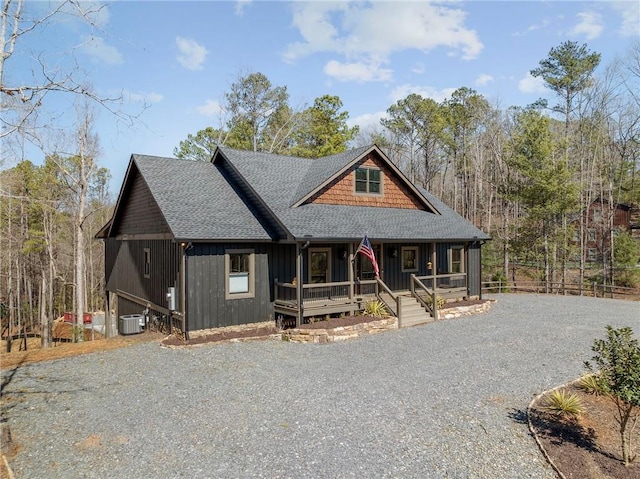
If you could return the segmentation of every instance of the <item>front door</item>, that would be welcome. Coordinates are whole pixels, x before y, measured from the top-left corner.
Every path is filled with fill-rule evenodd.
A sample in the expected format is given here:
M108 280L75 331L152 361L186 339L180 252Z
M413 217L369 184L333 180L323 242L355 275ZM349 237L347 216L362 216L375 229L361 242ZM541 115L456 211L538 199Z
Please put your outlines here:
M331 252L330 248L309 248L309 283L327 283L331 281Z
M362 280L368 280L375 279L375 272L371 260L362 254L357 254L355 258L356 272L356 277ZM380 270L380 274L382 275L382 244L372 244L372 247L376 261Z

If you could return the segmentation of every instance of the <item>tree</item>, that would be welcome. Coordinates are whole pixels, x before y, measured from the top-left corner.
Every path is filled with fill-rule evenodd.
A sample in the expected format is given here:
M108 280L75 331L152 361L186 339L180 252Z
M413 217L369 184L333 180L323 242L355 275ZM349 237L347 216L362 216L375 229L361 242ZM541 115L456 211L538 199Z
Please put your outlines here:
M566 41L559 46L551 49L547 58L540 61L538 68L531 70L531 75L535 77L541 77L547 86L564 101L551 109L564 115L566 128L568 132L575 96L593 84L593 71L599 66L601 54L590 52L586 44L579 46L576 42Z
M525 109L516 114L514 131L507 146L509 153L506 161L510 166L512 175L503 187L503 195L510 200L519 202L525 209L526 215L521 219L519 248L522 254L530 254L540 247L535 242L539 237L543 241L542 245L544 266L544 278L547 288L552 281L552 273L557 257L558 246L563 247L566 243L564 235L559 235L560 223L559 219L574 206L577 199L577 190L570 180L572 173L565 162L560 160L555 150L550 126L552 121L534 109Z
M593 85L593 73L599 64L601 55L589 51L586 44L580 46L575 42L567 41L551 49L547 58L540 61L539 67L530 72L532 76L542 78L547 86L561 98L562 102L551 109L554 111L563 114L565 123L564 136L566 161L570 161L570 136L571 116L573 112L576 96ZM581 283L584 276L585 252L585 232L583 216L581 214L579 223ZM583 155L579 155L579 183L584 183L585 168ZM566 273L566 255L563 253L562 260L563 285L565 283ZM583 209L587 208L589 203L580 190L580 205ZM565 236L567 236L567 223L566 216L562 218Z
M616 406L616 420L619 426L622 459L626 467L635 459L634 446L631 440L634 429L640 416L640 347L638 340L634 338L632 329L628 327L617 329L607 325L607 339L596 339L593 344L592 349L595 354L592 358L593 363L586 361L585 366L589 371L593 372L600 387L609 396Z
M206 128L197 132L196 135L188 134L187 139L180 142L179 146L174 149L174 154L177 158L182 159L201 161L210 161L217 146L223 145L229 133L222 130L209 127Z
M388 117L381 120L381 124L390 131L396 143L397 148L402 150L406 159L408 176L413 181L420 181L426 188L440 169L443 163L443 158L440 152L445 124L442 107L432 99L426 99L417 94L410 94L404 99L398 101L387 109Z
M475 135L483 126L483 120L491 108L485 98L472 89L463 87L453 92L450 99L445 102L445 144L450 156L449 160L453 165L455 173L453 207L468 219L472 219L471 212L475 212L473 205L472 179L474 174L471 158L470 149L475 139Z
M614 276L616 284L627 287L634 288L637 284L637 278L638 274L636 270L636 265L640 263L640 246L636 240L627 232L619 232L613 239Z
M41 143L41 129L54 118L59 120L60 110L45 115L49 102L62 95L84 97L105 109L120 120L133 124L137 116L128 114L114 106L122 100L121 95L114 97L102 97L87 85L85 75L74 59L74 51L35 52L25 56L19 47L31 36L41 34L44 29L62 19L75 18L94 32L99 31L98 18L106 6L98 2L81 2L74 0L63 0L51 3L46 7L22 0L3 0L0 17L0 105L3 113L0 119L0 138L6 151L12 142L19 143L19 136L37 144ZM20 70L11 68L14 61L29 62L28 66L22 65ZM31 73L28 78L17 73L20 71Z
M231 117L227 125L230 132L235 130L241 134L236 134L239 144L233 145L233 147L255 151L264 151L266 141L264 134L268 126L274 127L273 121L283 116L281 111L287 107L288 95L286 87L273 87L268 78L263 73L252 73L239 79L231 85L231 91L225 94L226 108Z
M292 137L292 146L290 150L292 155L308 158L315 158L327 156L345 151L349 142L353 139L358 132L358 126L350 127L346 124L349 117L348 111L341 111L343 104L338 96L324 95L315 99L314 105L303 111L301 115L304 121L302 121L300 127Z

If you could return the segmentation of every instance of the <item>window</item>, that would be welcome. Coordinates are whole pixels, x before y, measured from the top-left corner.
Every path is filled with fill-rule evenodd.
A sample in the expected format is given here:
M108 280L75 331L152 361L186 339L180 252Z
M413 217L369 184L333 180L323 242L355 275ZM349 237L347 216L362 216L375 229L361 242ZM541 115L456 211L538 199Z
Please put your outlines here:
M331 262L331 250L328 248L309 248L309 283L325 283L330 282L331 276L330 266Z
M450 250L450 260L449 269L451 273L463 273L465 269L464 266L464 250L462 246L457 247L452 247Z
M587 230L588 236L588 241L596 241L596 231L593 229L589 229Z
M401 247L402 261L402 272L418 272L418 246L412 246L410 247Z
M150 278L150 249L148 248L144 248L144 271L143 269L144 278Z
M587 261L591 262L595 262L596 261L598 256L597 253L597 249L591 248L590 247L587 251L588 255L587 256Z
M253 250L227 250L225 254L225 266L226 286L225 299L232 299L254 297L254 286L255 280L254 276L255 262Z
M355 171L355 189L356 193L375 194L381 194L382 190L382 175L381 170L369 168L357 168Z

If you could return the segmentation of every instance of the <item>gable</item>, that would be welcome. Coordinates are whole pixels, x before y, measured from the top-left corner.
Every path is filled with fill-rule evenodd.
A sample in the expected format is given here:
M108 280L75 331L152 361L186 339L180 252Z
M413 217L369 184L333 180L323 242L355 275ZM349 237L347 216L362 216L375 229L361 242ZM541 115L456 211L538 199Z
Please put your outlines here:
M122 208L117 217L112 228L111 236L131 236L135 235L139 237L144 234L146 237L162 235L164 237L171 235L171 231L147 184L144 180L138 169L134 167L131 172L132 176L130 186L124 194L124 196L120 201Z
M428 210L423 204L407 186L405 182L377 155L372 151L352 165L339 176L324 186L303 203L306 204L322 204L356 206L364 206L420 210ZM366 168L381 171L381 192L378 194L356 193L355 172L357 168Z

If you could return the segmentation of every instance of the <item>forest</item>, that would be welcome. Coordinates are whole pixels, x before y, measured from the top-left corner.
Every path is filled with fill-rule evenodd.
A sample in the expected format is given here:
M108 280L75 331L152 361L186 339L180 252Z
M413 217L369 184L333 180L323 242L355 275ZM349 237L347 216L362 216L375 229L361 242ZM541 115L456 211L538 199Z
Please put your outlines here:
M389 106L378 126L365 129L351 124L342 98L323 94L304 107L292 106L286 85L273 85L265 73L254 72L238 77L224 95L224 121L189 135L172 152L178 158L206 162L217 145L310 158L336 154L352 147L376 143L410 180L430 191L493 238L483 246L484 281L496 281L526 277L544 284L549 291L558 291L571 282L591 289L591 284L637 287L640 280L640 230L621 229L614 222L619 204L630 210L636 228L640 220L640 45L635 43L621 60L601 66L600 55L585 44L567 41L551 49L538 65L531 65L531 74L542 79L553 95L528 106L497 106L471 88L462 86L441 103L413 93ZM110 172L99 165L100 139L94 125L95 105L108 105L111 99L100 97L71 73L56 79L43 79L39 85L11 85L3 67L10 55L3 55L0 66L0 92L4 110L2 142L29 142L41 146L47 157L42 165L20 157L0 172L0 298L3 326L40 332L45 347L51 344L51 321L69 310L81 318L81 312L104 308L104 273L103 246L94 236L109 219L116 199L109 195ZM77 96L75 125L56 132L59 142L44 145L49 126L38 123L38 108L48 91L61 91ZM21 40L18 34L1 38L3 52L11 52L11 43ZM111 115L124 115L125 120L135 121L135 116L108 109ZM586 213L597 204L597 221ZM3 15L3 29L12 25Z

